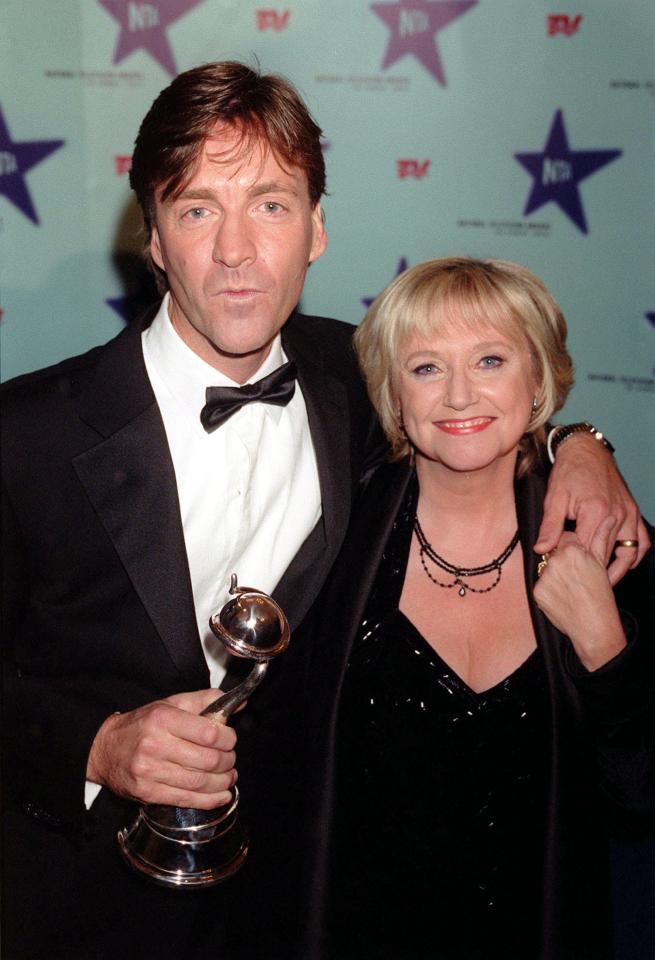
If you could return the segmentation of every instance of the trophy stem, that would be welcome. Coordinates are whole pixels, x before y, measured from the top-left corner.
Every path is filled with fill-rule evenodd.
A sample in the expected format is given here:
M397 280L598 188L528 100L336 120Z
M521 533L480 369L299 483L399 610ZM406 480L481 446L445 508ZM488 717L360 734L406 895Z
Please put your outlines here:
M201 716L206 716L213 724L224 724L237 709L251 694L261 682L268 668L268 662L260 662L255 664L246 678L232 689L218 698L202 711Z

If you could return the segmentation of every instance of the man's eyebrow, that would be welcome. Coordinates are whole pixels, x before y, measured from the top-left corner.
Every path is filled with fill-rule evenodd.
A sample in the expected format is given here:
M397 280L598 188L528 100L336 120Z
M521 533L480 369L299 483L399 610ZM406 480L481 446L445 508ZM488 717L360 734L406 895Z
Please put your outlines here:
M299 196L299 192L293 184L289 184L274 180L256 183L248 190L249 196L256 197L271 193L286 194L295 197ZM200 186L196 187L191 186L186 188L174 197L173 202L177 201L202 200L213 201L217 199L216 193L210 188Z
M295 186L289 183L285 183L273 180L254 184L249 191L250 195L254 197L270 193L282 193L289 194L293 196L299 196L298 191Z
M210 188L194 187L188 187L172 198L174 202L180 200L215 200L215 194Z

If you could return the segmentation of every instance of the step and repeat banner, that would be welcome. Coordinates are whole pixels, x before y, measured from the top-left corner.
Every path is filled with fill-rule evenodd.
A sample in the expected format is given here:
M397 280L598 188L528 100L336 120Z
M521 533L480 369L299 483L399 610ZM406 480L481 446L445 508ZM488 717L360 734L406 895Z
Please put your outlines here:
M655 518L655 60L655 6L652 0L588 0L574 4L536 0L301 0L276 5L239 0L4 0L0 29L0 321L3 379L59 360L111 338L153 294L141 257L140 217L127 184L131 153L139 123L155 96L178 72L210 60L235 59L286 75L298 86L323 130L329 194L324 203L330 240L328 253L311 268L301 308L358 323L371 300L398 272L424 259L450 254L503 257L527 265L548 283L567 316L577 383L563 417L596 421L614 442L622 469L647 514Z

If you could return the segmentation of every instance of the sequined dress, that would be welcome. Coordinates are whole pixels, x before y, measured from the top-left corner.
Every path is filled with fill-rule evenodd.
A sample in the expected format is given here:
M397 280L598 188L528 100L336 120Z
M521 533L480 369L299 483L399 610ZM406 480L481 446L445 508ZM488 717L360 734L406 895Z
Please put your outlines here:
M543 662L538 649L505 680L481 694L473 691L445 663L398 608L411 540L417 493L415 484L396 520L350 656L340 704L335 825L331 877L329 958L335 960L390 958L397 960L531 960L538 956L540 895L543 861L550 721Z

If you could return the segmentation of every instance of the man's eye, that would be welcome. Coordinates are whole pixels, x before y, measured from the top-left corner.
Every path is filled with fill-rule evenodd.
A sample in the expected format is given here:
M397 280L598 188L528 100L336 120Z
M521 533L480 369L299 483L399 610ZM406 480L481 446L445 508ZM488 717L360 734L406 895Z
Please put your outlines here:
M265 213L270 213L274 214L283 211L284 207L279 203L275 201L265 201L262 206Z
M206 208L196 207L189 210L185 212L184 217L185 219L194 220L199 220L203 219L207 216L208 212Z

